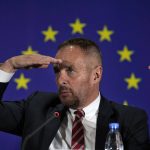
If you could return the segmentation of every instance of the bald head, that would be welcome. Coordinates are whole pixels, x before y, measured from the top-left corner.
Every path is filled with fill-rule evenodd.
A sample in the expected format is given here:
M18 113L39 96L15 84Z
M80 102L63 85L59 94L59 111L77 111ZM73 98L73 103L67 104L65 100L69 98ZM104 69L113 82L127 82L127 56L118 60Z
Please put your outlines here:
M102 57L100 49L96 43L90 40L82 38L73 38L75 39L71 39L64 42L58 46L58 50L62 50L65 47L72 46L79 47L85 56L87 56L88 60L87 58L88 62L85 62L88 63L89 61L90 65L92 63L97 63L97 65L102 65Z

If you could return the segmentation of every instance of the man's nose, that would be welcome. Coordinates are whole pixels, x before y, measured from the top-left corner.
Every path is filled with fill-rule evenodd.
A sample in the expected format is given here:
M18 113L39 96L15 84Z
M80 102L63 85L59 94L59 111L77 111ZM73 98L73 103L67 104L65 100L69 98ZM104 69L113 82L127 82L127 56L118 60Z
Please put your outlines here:
M61 70L57 76L56 78L58 86L59 85L66 85L68 82L67 75L65 70Z

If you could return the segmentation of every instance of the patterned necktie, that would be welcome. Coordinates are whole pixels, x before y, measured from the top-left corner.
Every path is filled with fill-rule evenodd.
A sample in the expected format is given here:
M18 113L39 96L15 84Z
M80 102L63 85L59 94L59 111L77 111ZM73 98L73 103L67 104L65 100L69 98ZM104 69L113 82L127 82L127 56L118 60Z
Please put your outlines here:
M73 122L72 129L72 138L71 149L74 150L84 150L85 146L84 141L84 130L82 122L81 123L83 116L84 118L84 114L85 114L83 110L78 110L74 112L75 116L75 118Z

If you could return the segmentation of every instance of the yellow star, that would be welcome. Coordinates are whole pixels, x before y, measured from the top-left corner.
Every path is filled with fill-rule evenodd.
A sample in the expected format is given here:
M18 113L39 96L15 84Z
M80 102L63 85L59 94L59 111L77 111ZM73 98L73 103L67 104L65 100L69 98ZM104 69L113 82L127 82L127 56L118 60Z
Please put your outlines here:
M72 34L78 33L83 34L83 28L87 25L85 23L81 23L79 19L77 18L75 21L75 23L70 23L69 26L72 27L73 31L72 29Z
M100 34L100 41L108 40L106 41L110 42L111 41L111 37L110 36L115 32L111 30L108 30L107 26L105 25L103 29L104 30L98 30L97 32L99 36Z
M123 103L123 105L128 106L128 101L125 100Z
M47 42L49 40L53 41L54 43L56 41L55 37L58 33L59 32L55 30L54 31L50 25L48 28L48 30L44 31L42 31L42 33L45 37L44 41Z
M128 84L127 90L128 89L134 88L137 89L140 87L138 87L138 83L141 82L141 78L136 78L134 74L135 73L131 73L131 74L130 78L125 78L125 82L129 83Z
M127 46L124 46L123 50L118 50L117 53L121 56L120 59L121 62L125 60L128 60L126 61L131 62L131 56L134 52L131 50L129 50Z
M22 51L23 56L24 55L37 54L38 52L33 50L31 46L30 45L26 51Z
M23 72L18 79L17 77L15 80L15 81L17 84L17 89L22 89L20 88L28 89L27 84L29 81L30 83L30 79L29 78L25 78Z

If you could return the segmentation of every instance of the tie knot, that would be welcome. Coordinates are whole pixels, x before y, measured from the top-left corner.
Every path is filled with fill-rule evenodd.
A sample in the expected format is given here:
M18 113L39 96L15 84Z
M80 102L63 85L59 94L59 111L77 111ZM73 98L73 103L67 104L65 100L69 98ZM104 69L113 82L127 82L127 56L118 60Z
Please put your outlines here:
M78 117L79 119L85 116L85 112L82 110L77 110L73 113L77 116L75 117Z

